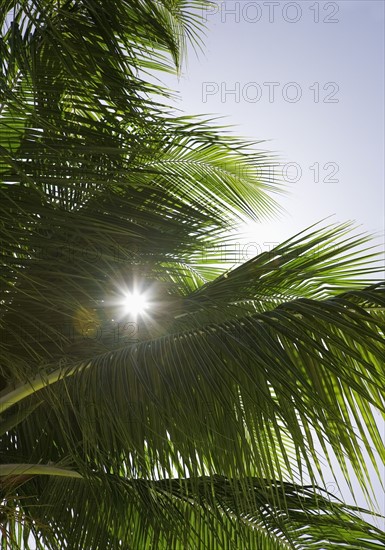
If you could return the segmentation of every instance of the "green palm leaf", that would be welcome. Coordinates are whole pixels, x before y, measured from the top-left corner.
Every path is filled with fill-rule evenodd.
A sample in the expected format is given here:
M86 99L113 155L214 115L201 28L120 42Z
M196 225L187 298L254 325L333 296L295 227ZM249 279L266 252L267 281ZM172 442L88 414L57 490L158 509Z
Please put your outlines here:
M237 549L241 547L265 550L308 549L333 549L342 544L345 549L380 549L385 539L381 531L359 518L360 509L332 501L327 493L314 494L314 488L274 482L274 491L285 497L286 507L280 509L267 493L265 482L259 479L233 480L219 476L183 479L167 479L155 481L131 480L94 472L91 479L79 480L59 476L34 478L19 487L20 499L23 504L25 532L44 543L44 548L55 549L63 547L69 539L76 540L72 548L155 548L159 549L212 548ZM13 537L15 548L22 548L16 544L17 535L16 526L10 523L6 526L9 538ZM38 508L34 510L32 489L41 495ZM11 519L15 513L10 505L7 511ZM55 496L60 492L64 496L59 501ZM54 527L52 531L47 524L47 519ZM29 468L36 473L37 468Z

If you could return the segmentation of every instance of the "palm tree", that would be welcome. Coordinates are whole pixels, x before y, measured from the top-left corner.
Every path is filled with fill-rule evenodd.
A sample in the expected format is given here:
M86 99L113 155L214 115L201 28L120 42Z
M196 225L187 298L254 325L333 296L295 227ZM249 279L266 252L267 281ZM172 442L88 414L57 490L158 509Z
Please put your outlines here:
M180 71L186 39L200 48L201 13L208 3L203 0L64 1L10 0L1 2L0 210L1 214L0 377L0 512L1 548L96 549L374 549L383 547L385 533L360 517L360 508L343 503L325 490L319 448L331 465L334 454L349 482L353 470L371 503L373 497L363 452L380 474L385 452L376 422L378 412L384 417L384 283L376 282L377 258L364 235L355 234L349 224L311 228L232 270L223 269L219 245L227 239L227 255L233 245L228 233L241 219L266 219L279 209L272 196L281 187L267 178L272 156L198 118L175 116L170 106L171 93L154 78L154 73ZM147 310L134 313L134 297L147 300Z

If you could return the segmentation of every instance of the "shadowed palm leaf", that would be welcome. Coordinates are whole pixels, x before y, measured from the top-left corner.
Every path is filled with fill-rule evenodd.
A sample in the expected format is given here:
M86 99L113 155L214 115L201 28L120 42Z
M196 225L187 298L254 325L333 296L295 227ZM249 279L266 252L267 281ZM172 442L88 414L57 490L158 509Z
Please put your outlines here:
M38 1L3 3L1 52L0 225L2 256L0 299L1 521L3 548L140 549L248 548L253 549L381 549L385 534L359 517L361 510L338 501L318 486L323 479L318 448L331 462L331 447L349 482L349 463L370 499L371 495L363 448L381 479L380 465L385 459L384 446L376 424L376 413L384 416L385 286L372 280L378 263L365 235L354 235L349 224L309 229L273 249L227 272L221 266L220 243L239 220L267 218L279 209L270 195L280 188L266 176L274 158L200 119L174 116L168 104L171 94L156 82L153 71L178 71L187 38L199 47L200 12L209 2L173 0L117 2L70 1L53 3ZM124 315L119 300L137 284L152 293L151 311L137 320Z

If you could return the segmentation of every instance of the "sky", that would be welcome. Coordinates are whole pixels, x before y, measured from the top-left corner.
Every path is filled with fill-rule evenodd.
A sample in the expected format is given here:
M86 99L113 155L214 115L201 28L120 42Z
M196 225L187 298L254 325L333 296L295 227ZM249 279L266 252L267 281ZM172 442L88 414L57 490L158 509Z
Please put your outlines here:
M287 212L282 218L271 223L261 223L245 229L260 249L267 250L266 242L280 242L321 219L331 216L330 222L354 221L366 231L384 236L384 30L384 1L294 2L225 1L199 14L208 24L204 50L196 56L191 47L182 77L170 83L179 93L178 107L188 113L210 114L223 117L218 123L233 125L235 134L254 140L269 140L259 146L277 154L282 163L278 173L284 177L289 196L278 199Z
M268 250L271 242L280 242L324 218L332 216L326 223L352 221L363 231L377 235L379 246L383 248L385 230L384 151L384 2L380 0L322 2L235 1L227 0L199 14L208 24L204 50L196 56L191 47L182 77L166 82L179 92L178 108L189 114L208 114L223 117L218 123L234 125L233 134L253 140L269 140L259 146L278 155L282 163L282 172L289 195L278 199L287 212L280 219L240 228L246 232L242 242L240 261L245 261L258 251ZM325 468L329 491L351 500L341 476L341 494ZM375 486L380 509L385 515L385 494L377 482ZM365 500L354 482L358 503L365 507ZM385 441L385 426L381 427Z

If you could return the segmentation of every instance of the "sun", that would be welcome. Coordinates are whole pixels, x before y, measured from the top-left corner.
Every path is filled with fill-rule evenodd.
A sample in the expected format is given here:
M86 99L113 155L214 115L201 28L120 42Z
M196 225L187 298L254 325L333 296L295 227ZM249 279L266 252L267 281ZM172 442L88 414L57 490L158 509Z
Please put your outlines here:
M145 294L138 291L131 292L127 292L124 297L122 303L124 310L125 314L130 314L136 316L143 315L149 307L149 303L147 298Z

